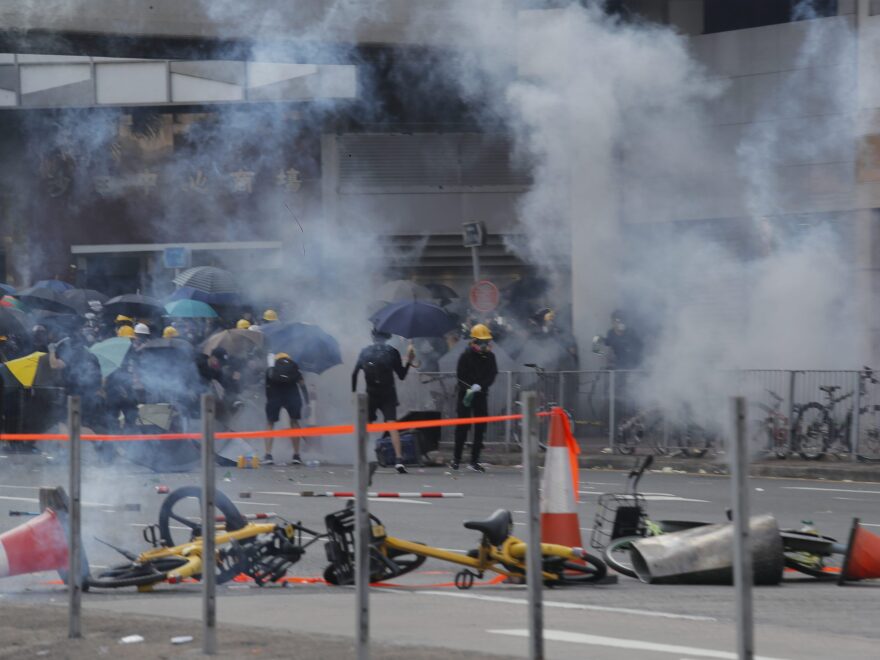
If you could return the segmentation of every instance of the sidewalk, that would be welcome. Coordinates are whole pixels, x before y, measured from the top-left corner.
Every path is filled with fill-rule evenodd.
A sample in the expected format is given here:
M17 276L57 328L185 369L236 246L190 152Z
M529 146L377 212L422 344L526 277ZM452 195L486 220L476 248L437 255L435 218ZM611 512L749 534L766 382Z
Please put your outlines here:
M880 483L880 462L870 463L852 461L849 457L838 458L830 455L819 461L808 461L798 458L777 459L760 456L752 461L750 475L758 477L794 478L841 481L870 482ZM634 456L607 453L607 443L602 440L591 439L587 440L580 439L581 453L579 459L580 468L606 470L630 470L646 453ZM724 454L712 454L700 459L681 457L655 456L652 470L683 473L724 475L730 474ZM489 445L484 452L484 461L499 465L519 465L523 461L520 452L504 452L501 445Z

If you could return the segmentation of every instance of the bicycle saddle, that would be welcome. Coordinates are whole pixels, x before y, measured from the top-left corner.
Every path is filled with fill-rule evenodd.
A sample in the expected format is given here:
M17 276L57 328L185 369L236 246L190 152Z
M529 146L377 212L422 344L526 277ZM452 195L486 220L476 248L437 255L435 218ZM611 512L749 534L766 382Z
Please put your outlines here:
M829 385L827 386L820 386L820 388L819 389L828 393L831 394L835 392L840 389L841 389L841 386L837 386Z
M464 522L464 527L473 530L483 533L491 544L496 546L501 545L510 534L511 522L511 514L509 510L499 509L493 513L490 517L484 520L468 521Z

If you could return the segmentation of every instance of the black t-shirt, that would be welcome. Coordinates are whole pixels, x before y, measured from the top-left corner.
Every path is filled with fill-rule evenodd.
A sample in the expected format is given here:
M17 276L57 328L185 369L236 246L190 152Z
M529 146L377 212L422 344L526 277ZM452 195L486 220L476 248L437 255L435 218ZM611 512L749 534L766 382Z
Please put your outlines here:
M279 398L300 397L299 385L303 382L302 374L297 363L290 359L283 358L276 361L275 365L267 369L265 384L267 398L272 399Z
M376 396L396 396L396 390L394 377L395 373L401 380L405 379L409 369L409 364L403 365L400 353L393 347L386 344L377 343L364 348L361 352L352 375L352 391L356 391L358 371L364 370L367 393Z
M642 342L633 330L627 329L622 333L618 334L612 329L607 334L605 340L606 345L612 349L614 354L614 368L623 370L632 369L637 369L641 366L642 358Z

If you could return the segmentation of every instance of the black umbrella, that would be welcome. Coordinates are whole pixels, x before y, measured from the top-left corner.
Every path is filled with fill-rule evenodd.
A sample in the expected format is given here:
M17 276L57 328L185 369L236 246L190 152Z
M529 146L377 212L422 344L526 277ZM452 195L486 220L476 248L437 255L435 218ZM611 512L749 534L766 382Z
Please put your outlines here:
M375 293L375 300L387 302L425 300L429 300L433 297L430 290L410 280L401 280L390 281L381 286Z
M438 300L443 307L452 301L460 297L456 291L447 285L440 283L428 283L424 285L431 293L432 297Z
M207 266L189 268L174 278L173 282L179 286L185 286L208 293L236 293L239 288L232 274L225 270L219 268Z
M96 302L102 305L109 300L107 296L95 290L89 289L71 289L62 293L63 300L73 307L80 313L85 313L91 311L90 303Z
M304 323L272 323L265 326L263 332L272 351L288 353L303 371L319 374L334 366L342 363L340 348L337 340L318 326Z
M132 317L156 317L164 315L165 312L163 304L157 299L139 294L126 294L109 299L104 305L104 309L108 314L115 315L121 314Z
M16 335L20 337L26 336L27 332L27 319L25 314L21 311L10 308L0 307L0 334L7 335Z
M85 322L84 318L74 313L70 312L61 313L45 310L35 310L30 316L34 324L39 324L44 326L48 329L65 335L73 333L81 329Z
M36 310L45 310L58 313L76 313L75 308L64 299L63 294L52 289L44 287L31 287L19 293L16 297L24 303L28 308Z
M377 330L401 336L406 338L423 337L441 337L446 333L454 328L455 324L446 311L436 305L414 301L392 303L381 309L370 318Z

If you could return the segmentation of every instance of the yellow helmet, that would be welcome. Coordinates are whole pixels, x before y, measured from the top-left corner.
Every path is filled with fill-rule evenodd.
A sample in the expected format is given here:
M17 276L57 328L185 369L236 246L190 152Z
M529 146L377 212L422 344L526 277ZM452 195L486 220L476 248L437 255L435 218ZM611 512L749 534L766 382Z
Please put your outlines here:
M289 355L289 354L282 352L275 354L275 360L287 359L291 359Z
M275 311L271 309L269 309L264 312L263 317L262 317L264 321L278 321L279 317Z
M117 336L120 337L132 338L134 335L134 330L132 326L121 326L117 331Z
M476 324L471 328L471 332L470 334L471 338L481 340L490 340L493 338L491 333L489 329L486 325L482 324Z
M171 326L168 326L163 329L162 337L166 339L177 337L179 337L179 333L175 327Z
M244 319L241 319L237 321L236 326L237 329L248 329L251 325L251 324L248 320Z
M117 323L134 323L133 319L130 317L119 314L116 318L115 321Z

